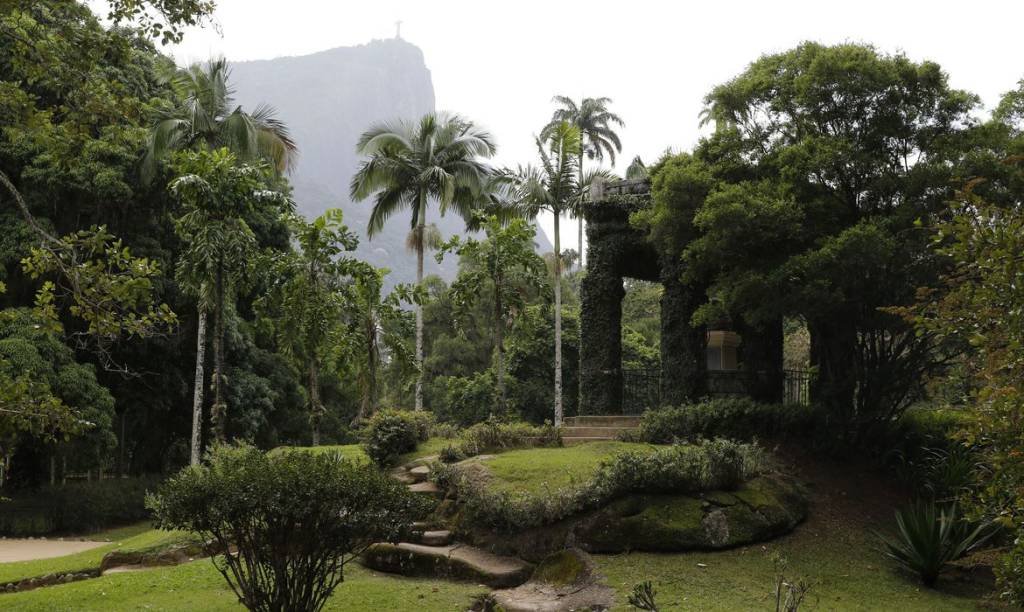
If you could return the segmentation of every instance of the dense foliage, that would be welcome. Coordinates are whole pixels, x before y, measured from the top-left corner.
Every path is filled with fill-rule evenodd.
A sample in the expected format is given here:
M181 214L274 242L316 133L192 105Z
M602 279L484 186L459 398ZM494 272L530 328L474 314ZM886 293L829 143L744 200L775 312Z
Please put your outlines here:
M151 478L128 478L91 481L80 481L57 485L50 485L17 494L3 504L3 511L0 515L0 534L11 537L24 537L47 536L58 534L82 534L94 532L115 525L126 524L148 518L150 513L145 506L145 496L159 485L159 480Z

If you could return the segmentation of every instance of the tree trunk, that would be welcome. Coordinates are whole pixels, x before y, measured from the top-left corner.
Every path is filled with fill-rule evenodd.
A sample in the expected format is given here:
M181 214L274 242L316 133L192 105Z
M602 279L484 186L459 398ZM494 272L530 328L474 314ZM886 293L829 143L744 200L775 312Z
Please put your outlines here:
M579 197L578 222L578 266L581 271L584 266L584 250L583 246L584 230L583 208L584 190L584 171L583 164L584 156L581 147L581 151L578 157L578 171L579 175L578 184Z
M323 407L320 401L318 374L318 365L315 357L311 357L309 367L309 387L310 419L312 427L312 442L313 446L320 446L320 426L323 414Z
M583 178L583 156L582 149L579 158L579 183L578 187L580 196L578 215L578 268L582 272L584 265L584 249L583 245L584 231L583 202L584 195ZM577 373L577 410L576 415L580 414L580 408L583 402L583 379L582 375L583 367L582 334L582 300L580 306L579 320L577 335L578 368Z
M846 321L825 320L808 322L811 339L811 365L816 368L816 376L812 378L810 392L815 404L822 406L829 413L829 417L837 420L845 439L851 434L850 428L854 414L854 402L856 387L855 354L857 347L857 338L856 331L850 328Z
M206 309L200 306L198 310L197 343L192 421L191 448L190 465L198 465L201 457L201 443L202 413L204 394L204 385L205 379L204 370L206 337L207 315Z
M218 264L215 283L216 301L215 313L214 368L213 384L214 388L214 402L211 413L216 440L223 442L226 438L226 406L223 399L224 355L224 299L223 266Z
M498 404L501 415L504 416L507 412L507 406L503 349L503 341L505 321L503 314L503 307L500 288L501 280L500 271L498 276L495 280L495 356L496 362L495 366L497 379Z
M423 410L423 312L422 305L417 304L415 309L416 317L415 361L417 370L417 378L415 388L415 411ZM416 247L417 253L417 288L422 287L424 263L424 256L425 210L422 210L419 218L418 235Z
M554 414L554 425L557 427L561 426L563 417L562 379L562 353L561 338L562 334L561 323L562 314L561 309L561 259L559 221L559 212L556 209L554 219L554 278L554 294L555 302L554 306L555 342L555 357L554 390L555 399Z

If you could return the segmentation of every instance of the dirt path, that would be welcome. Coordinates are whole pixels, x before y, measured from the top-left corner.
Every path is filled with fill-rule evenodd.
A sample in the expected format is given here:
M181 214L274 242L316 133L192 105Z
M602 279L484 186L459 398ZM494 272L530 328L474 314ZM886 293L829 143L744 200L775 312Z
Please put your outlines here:
M109 542L31 539L1 539L0 544L0 563L43 559L63 556L106 545Z

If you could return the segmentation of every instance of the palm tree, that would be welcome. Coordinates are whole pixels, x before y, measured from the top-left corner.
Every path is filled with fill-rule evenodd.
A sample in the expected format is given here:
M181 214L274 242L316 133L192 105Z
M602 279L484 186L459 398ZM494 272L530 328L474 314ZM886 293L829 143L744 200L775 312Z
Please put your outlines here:
M177 71L168 78L181 103L162 112L151 130L142 167L143 177L147 181L154 176L158 161L173 151L205 145L212 149L226 147L242 162L261 160L270 163L279 173L291 169L297 158L297 147L284 123L276 118L275 108L262 103L250 114L234 103L234 89L230 83L230 66L224 58L217 58L204 64L196 63Z
M554 111L551 120L542 132L542 137L546 137L561 122L567 122L577 127L581 135L581 147L578 154L577 169L579 175L577 184L582 192L588 183L585 179L583 158L602 161L606 155L614 166L616 153L622 150L621 141L613 126L625 127L621 117L607 110L612 100L606 97L592 98L583 98L579 105L571 97L560 95L554 97L553 101L562 106ZM580 254L579 264L583 266L583 225L582 208L571 211L578 222L578 247ZM581 193L579 203L585 199L585 194Z
M521 167L515 172L517 201L524 214L533 218L544 210L554 215L554 283L555 359L554 392L555 396L554 417L555 426L560 426L563 419L561 329L561 281L562 259L560 243L560 219L562 214L570 210L579 192L577 168L580 159L581 141L580 130L568 121L562 121L554 125L545 127L544 136L535 137L540 163L539 167L531 166Z
M261 160L269 162L279 173L289 169L297 158L297 148L284 123L276 118L274 108L260 104L251 115L234 104L229 65L222 57L203 64L196 63L171 75L170 81L182 103L161 113L150 133L142 166L142 179L147 183L155 176L158 161L176 150L204 147L211 149L226 147L240 160ZM195 375L191 448L191 464L198 464L200 455L205 353L209 304L201 297L211 292L202 289L198 297L197 349Z
M426 218L430 202L437 201L441 216L451 209L468 221L480 202L482 189L493 170L481 160L495 155L496 149L492 136L461 116L442 113L429 113L414 123L399 121L374 125L359 138L356 152L369 158L362 163L352 179L350 189L353 201L362 201L372 196L374 201L368 226L368 234L371 238L381 231L387 219L397 212L407 209L411 212L412 245L417 255L417 286L422 286L426 230ZM422 410L423 317L421 305L416 305L416 342L415 361L418 371L415 395L415 409Z

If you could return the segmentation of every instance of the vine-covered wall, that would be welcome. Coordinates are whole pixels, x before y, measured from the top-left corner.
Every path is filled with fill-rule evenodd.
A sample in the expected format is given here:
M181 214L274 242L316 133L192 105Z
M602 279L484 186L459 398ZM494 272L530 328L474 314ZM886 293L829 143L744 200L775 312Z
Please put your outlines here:
M643 232L630 224L630 215L651 206L649 187L645 182L625 181L611 184L604 192L598 190L590 202L584 205L588 246L587 271L581 285L581 346L582 358L580 415L619 414L623 404L623 392L621 331L623 284L624 277L660 282L664 287L661 305L661 399L663 404L672 405L702 397L708 393L708 377L706 361L706 327L692 325L693 314L707 299L707 286L683 283L680 253L659 253ZM763 330L739 324L748 368L743 379L754 398L777 402L782 392L782 328L780 322Z

